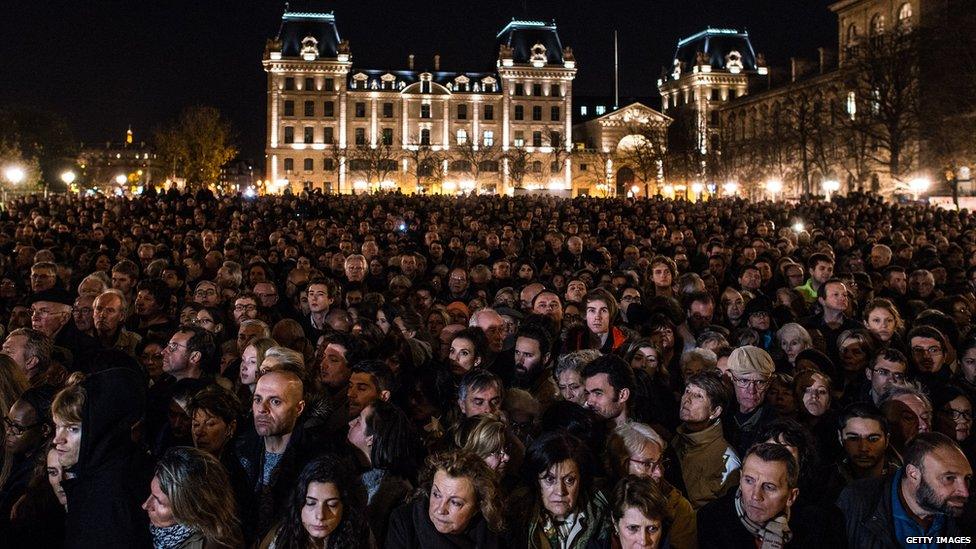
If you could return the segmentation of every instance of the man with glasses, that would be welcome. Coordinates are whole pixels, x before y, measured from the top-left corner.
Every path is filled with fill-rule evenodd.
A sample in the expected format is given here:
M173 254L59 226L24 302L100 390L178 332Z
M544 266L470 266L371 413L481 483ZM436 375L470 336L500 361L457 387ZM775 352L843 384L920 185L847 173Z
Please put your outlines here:
M50 408L55 392L54 386L43 386L26 390L12 405L3 419L4 439L4 448L6 459L10 460L8 472L0 491L0 516L4 517L4 523L8 524L12 508L25 493L31 480L38 461L44 461L43 452L54 431Z
M222 298L217 286L214 282L207 280L203 280L198 283L194 290L193 298L194 302L206 307L219 307L221 302Z
M55 287L57 283L57 264L49 262L39 262L34 264L31 268L30 278L31 290L35 293L50 289Z
M849 403L870 403L876 406L880 406L882 396L891 387L895 385L905 385L907 377L908 360L902 352L892 347L887 347L878 353L870 367L865 370L866 382L861 385L861 389L852 393Z
M62 289L55 287L33 294L30 298L31 327L51 338L55 346L53 357L70 371L79 371L88 372L92 356L99 346L95 339L79 331L72 321L71 315L73 300L69 294Z
M240 294L234 301L233 310L233 317L235 326L239 327L244 320L255 319L258 317L259 308L257 296L248 292Z
M727 373L733 382L735 401L734 413L731 418L732 424L732 445L741 456L755 443L758 433L776 418L775 409L765 402L765 397L772 375L775 370L773 360L765 350L754 346L745 346L734 349L729 357Z
M930 326L917 326L908 333L907 339L911 355L912 364L920 382L930 390L949 381L951 377L951 371L947 364L952 362L955 354L947 340L939 330Z

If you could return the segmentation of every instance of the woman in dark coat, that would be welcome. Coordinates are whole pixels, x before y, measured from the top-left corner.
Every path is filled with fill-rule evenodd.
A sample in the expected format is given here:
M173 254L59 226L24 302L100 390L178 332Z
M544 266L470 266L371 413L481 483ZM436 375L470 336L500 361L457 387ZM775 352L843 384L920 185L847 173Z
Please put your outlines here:
M420 494L413 501L398 508L391 516L385 544L385 549L404 549L420 547L427 549L495 549L502 546L499 535L503 527L501 507L496 475L483 460L473 453L457 451L433 456L428 460Z

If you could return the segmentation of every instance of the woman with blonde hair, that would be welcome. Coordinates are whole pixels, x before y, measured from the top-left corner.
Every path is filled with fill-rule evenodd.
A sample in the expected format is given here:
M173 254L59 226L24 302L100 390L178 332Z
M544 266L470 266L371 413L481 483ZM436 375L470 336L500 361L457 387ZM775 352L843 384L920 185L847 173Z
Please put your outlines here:
M260 368L269 349L277 345L276 340L269 338L257 338L250 343L241 351L241 360L239 380L239 386L241 390L237 392L239 396L248 398L241 400L249 402L255 388L257 380L260 376ZM245 395L243 389L247 387L247 392Z
M244 546L234 498L227 473L215 457L199 449L187 447L175 447L168 450L157 463L155 473L150 485L150 494L142 507L148 514L155 548L171 549L235 548Z
M456 439L456 444L461 450L473 453L483 459L489 467L499 475L499 479L503 478L507 471L517 471L520 459L524 452L520 442L511 432L505 422L492 415L485 414L466 420L477 422L468 430L459 430Z

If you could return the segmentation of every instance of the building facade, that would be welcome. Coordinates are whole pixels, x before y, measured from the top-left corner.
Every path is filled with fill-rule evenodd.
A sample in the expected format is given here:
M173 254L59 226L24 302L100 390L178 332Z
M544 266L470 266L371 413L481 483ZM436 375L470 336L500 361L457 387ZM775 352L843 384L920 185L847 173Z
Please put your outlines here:
M268 42L263 59L267 80L266 192L312 188L344 193L399 189L405 192L459 192L506 193L532 184L560 190L571 189L572 179L568 152L572 145L572 87L577 68L571 49L562 45L555 23L513 20L497 34L498 62L491 72L442 71L438 55L426 71L410 55L405 70L379 70L360 68L353 60L348 41L341 40L333 13L285 11L278 37Z

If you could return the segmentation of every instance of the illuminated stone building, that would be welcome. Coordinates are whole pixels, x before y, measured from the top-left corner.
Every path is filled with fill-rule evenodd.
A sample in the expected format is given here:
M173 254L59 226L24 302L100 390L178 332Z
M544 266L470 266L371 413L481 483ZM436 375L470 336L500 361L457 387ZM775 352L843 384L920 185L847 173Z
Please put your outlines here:
M405 192L454 192L511 193L517 187L568 190L573 182L568 152L572 145L572 88L577 69L572 50L561 43L555 23L513 20L496 35L497 63L487 71L443 71L437 55L428 69L412 56L405 57L406 69L372 70L356 63L349 42L341 38L334 13L285 11L277 37L268 42L262 63L267 75L266 192L312 188L344 193L399 189Z

